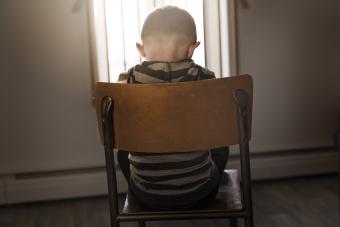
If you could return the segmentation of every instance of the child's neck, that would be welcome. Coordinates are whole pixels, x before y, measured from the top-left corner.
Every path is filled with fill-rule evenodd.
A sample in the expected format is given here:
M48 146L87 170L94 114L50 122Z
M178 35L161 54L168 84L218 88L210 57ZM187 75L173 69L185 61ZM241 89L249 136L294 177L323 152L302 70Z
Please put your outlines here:
M146 58L145 61L152 62L152 61L159 62L163 62L167 63L166 62L170 63L179 62L186 60L190 60L189 58L175 59L161 59L163 58L150 59Z

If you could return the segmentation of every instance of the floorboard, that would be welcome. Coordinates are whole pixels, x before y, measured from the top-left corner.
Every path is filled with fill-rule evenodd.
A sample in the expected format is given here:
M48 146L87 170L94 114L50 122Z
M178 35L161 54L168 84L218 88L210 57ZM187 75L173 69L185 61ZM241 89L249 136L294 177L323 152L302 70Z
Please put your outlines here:
M300 178L270 181L256 182L253 185L253 193L255 222L255 226L264 227L299 227L303 226L314 227L339 227L338 188L338 177L334 176L325 176ZM108 227L109 223L108 202L106 197L95 197L93 198L87 198L35 203L14 205L10 206L0 206L0 226L3 227L99 227ZM169 221L148 222L146 227L207 227L228 226L228 220L203 220ZM122 223L120 227L137 227L136 223Z

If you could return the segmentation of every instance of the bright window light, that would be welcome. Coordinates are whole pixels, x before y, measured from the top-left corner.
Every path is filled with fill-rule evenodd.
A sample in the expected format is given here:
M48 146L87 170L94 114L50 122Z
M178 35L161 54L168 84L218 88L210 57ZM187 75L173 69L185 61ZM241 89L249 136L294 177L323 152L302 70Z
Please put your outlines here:
M192 15L196 23L198 40L202 43L196 50L193 59L196 63L205 66L205 55L204 51L205 47L204 37L203 4L203 0L105 0L106 8L107 46L108 44L108 57L110 80L112 82L116 82L120 73L125 72L131 67L141 62L142 60L135 46L135 42L140 42L140 33L144 21L149 12L156 7L160 7L166 5L172 5L177 6L186 10Z

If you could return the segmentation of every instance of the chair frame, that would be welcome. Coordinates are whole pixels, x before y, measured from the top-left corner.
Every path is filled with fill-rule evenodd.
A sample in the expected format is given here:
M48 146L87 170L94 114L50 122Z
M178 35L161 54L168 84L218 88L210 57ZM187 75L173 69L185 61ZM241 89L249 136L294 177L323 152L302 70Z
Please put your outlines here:
M245 91L241 89L234 90L233 96L238 108L239 141L241 170L241 174L242 180L241 184L242 200L242 210L235 212L204 213L195 211L178 211L178 213L161 213L146 215L122 215L120 214L117 190L117 184L114 154L113 155L115 145L114 136L114 124L113 119L114 101L110 96L103 97L101 104L101 121L103 133L103 139L105 154L109 198L111 226L120 227L120 222L131 221L138 221L140 227L145 227L145 221L164 220L187 219L201 219L224 218L229 218L232 227L237 227L237 218L244 218L246 227L250 227L254 226L253 219L252 198L251 185L250 160L249 155L249 145L250 135L248 135L248 121L251 116L251 107L249 97Z

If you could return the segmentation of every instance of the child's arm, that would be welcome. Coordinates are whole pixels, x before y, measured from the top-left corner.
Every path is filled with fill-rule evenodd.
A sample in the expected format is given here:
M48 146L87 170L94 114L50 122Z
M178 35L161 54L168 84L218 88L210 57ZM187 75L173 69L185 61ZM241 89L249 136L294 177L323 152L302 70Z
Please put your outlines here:
M128 74L126 73L121 73L118 78L118 81L116 82L121 83L127 83Z
M118 78L118 81L116 82L121 83L128 83L129 75L132 75L134 68L133 66L132 68L131 68L126 72L120 74Z

